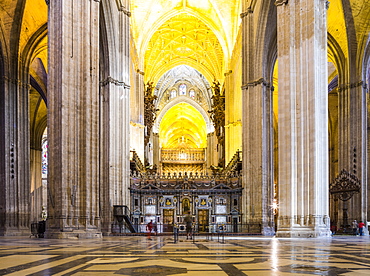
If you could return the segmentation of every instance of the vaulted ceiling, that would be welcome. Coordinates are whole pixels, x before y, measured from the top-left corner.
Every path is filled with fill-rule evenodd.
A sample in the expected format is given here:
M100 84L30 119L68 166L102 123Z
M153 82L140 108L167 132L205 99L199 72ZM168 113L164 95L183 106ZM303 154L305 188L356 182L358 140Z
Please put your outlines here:
M227 64L232 52L239 28L240 23L241 1L236 0L132 0L131 5L132 19L131 17L133 39L138 50L138 55L144 58L142 65L144 69L146 81L152 80L155 84L164 73L178 65L185 64L193 67L206 77L209 83L216 79L222 81Z
M160 138L162 148L204 148L207 146L206 141L206 124L204 118L198 110L188 103L179 103L168 110L161 121L159 136Z
M176 66L185 64L191 66L204 74L209 81L222 77L224 69L224 54L220 42L216 36L208 26L194 16L185 13L181 13L173 17L163 24L153 35L149 42L145 55L145 63L144 72L154 80L158 80L166 71Z

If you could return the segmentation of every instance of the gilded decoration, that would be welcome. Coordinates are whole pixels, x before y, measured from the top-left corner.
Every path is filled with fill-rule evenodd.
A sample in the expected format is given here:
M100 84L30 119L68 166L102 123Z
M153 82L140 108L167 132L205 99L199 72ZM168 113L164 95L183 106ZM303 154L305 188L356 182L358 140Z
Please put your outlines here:
M145 95L144 100L144 124L146 128L146 130L144 140L144 147L148 144L150 137L151 132L154 122L156 118L156 114L158 110L155 107L155 101L158 97L155 95L153 95L153 91L154 87L153 86L153 82L148 82L146 85Z
M214 94L212 97L212 108L209 112L215 128L215 132L218 139L218 143L223 146L224 145L225 137L225 95L221 95L220 88L220 84L218 81L214 81L213 84L212 88L214 92Z

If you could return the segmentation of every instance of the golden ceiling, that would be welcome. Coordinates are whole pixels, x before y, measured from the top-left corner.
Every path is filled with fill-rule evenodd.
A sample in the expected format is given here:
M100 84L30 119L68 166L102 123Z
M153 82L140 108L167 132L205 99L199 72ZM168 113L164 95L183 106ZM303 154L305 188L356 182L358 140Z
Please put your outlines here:
M224 67L224 56L222 48L215 34L201 21L194 16L183 13L173 17L159 28L154 34L149 42L147 50L145 54L145 65L144 70L151 80L157 80L170 69L176 66L185 64L193 67L205 75L208 80L219 79L223 75Z
M131 26L133 38L138 52L138 56L144 58L141 62L144 69L146 81L152 80L155 84L164 73L178 65L185 64L193 67L205 76L210 83L215 79L222 81L227 64L233 50L240 23L241 1L235 0L132 0L131 4Z
M159 137L161 145L161 148L206 148L206 137L207 137L205 120L199 111L191 105L187 103L179 103L168 110L161 120L160 126Z

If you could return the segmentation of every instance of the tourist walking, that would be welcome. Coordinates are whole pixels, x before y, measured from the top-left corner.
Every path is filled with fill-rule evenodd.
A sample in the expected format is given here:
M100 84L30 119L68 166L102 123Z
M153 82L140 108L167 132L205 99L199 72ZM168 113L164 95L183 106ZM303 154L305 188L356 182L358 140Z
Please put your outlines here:
M359 231L359 235L362 236L363 236L363 230L365 226L364 222L362 221L360 221L358 225Z
M151 232L153 228L153 224L152 219L146 226L146 227L147 232L148 240L151 240Z

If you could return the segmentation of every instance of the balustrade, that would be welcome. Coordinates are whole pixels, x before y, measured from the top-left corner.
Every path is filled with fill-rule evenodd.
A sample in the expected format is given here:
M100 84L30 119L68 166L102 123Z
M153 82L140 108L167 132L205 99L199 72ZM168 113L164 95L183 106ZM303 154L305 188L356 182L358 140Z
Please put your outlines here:
M162 149L161 152L161 161L164 162L201 162L201 163L205 162L205 149Z

